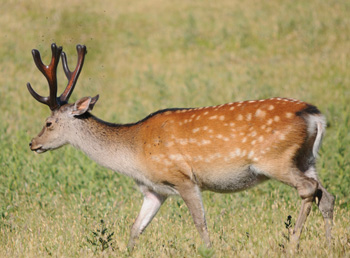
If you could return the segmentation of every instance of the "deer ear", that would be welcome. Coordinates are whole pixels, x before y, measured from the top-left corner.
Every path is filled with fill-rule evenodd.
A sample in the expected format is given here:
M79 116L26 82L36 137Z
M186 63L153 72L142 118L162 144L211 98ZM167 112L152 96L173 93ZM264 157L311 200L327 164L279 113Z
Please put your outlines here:
M90 97L84 97L76 101L75 103L71 114L75 116L78 116L83 114L93 109L93 108L97 101L99 97L99 95L96 95L96 96L92 98Z
M94 106L98 100L99 99L99 95L94 96L96 97L91 98L91 101L89 105L89 110L92 110Z

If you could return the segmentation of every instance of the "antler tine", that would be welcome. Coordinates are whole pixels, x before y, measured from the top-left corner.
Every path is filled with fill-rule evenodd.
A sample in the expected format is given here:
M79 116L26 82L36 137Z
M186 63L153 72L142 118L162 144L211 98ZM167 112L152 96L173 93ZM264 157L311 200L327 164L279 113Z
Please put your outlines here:
M45 97L41 96L35 92L31 86L31 85L28 81L27 86L28 90L35 99L41 103L48 105L49 105L48 102L48 97Z
M35 92L29 83L27 83L27 87L32 96L38 101L49 106L52 111L58 108L59 104L57 100L57 75L56 77L57 67L59 62L59 58L62 51L62 47L57 47L55 43L51 44L52 56L50 64L47 66L43 64L39 51L35 49L32 50L33 59L37 67L46 78L48 82L50 92L49 97L45 97L41 96Z
M65 52L61 52L63 53L61 54L63 67L65 74L68 80L68 83L66 88L60 97L60 102L63 103L67 103L69 99L69 98L73 91L78 78L80 73L83 66L85 55L87 53L85 45L77 45L76 47L78 55L78 58L77 65L74 71L70 71L68 66L67 59Z

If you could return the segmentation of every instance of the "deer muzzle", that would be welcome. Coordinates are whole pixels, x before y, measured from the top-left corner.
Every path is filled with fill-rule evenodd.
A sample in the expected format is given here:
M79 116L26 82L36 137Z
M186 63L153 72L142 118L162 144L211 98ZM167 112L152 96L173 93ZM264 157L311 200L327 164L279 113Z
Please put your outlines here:
M48 150L42 148L42 145L38 144L35 143L34 138L29 144L29 146L31 150L36 152L36 153L40 154Z

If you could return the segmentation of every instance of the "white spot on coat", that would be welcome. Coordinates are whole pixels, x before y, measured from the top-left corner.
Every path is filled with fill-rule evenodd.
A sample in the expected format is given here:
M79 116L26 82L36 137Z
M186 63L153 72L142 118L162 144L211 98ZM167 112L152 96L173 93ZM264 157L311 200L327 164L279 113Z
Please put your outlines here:
M256 130L255 132L254 130L251 134L250 132L250 136L255 137L257 134Z
M255 115L255 116L263 118L264 116L265 118L266 113L267 112L260 109L257 109Z
M292 118L293 114L289 112L288 112L285 114L286 118Z
M251 121L252 115L253 114L249 113L246 115L246 121Z
M169 154L169 159L172 160L179 161L183 160L183 158L181 154L171 154L170 156Z
M194 138L189 138L188 142L189 140L189 143L196 143L198 141Z
M172 142L165 142L164 145L166 147L170 147L174 145L174 142L170 141Z
M259 136L258 140L259 142L263 142L264 138L263 136Z
M187 139L179 139L176 141L182 145L187 145L188 141Z
M202 142L203 145L206 145L212 143L210 142L212 141L203 139Z
M240 156L241 151L240 148L236 148L235 151L236 155L239 156Z

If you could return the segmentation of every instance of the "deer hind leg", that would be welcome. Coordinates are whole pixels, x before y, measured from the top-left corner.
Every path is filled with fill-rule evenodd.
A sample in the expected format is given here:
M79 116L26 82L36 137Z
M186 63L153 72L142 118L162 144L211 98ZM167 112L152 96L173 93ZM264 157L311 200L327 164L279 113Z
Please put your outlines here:
M318 184L318 189L316 195L318 201L317 205L322 214L324 221L325 226L326 238L329 245L331 242L331 232L333 224L333 214L335 197L328 192L327 191L322 185L319 181Z
M297 219L294 229L291 236L291 241L294 245L298 246L299 241L302 231L305 222L311 210L312 203L314 202L318 186L318 182L315 180L301 174L298 174L297 182L295 185L297 189L299 195L302 199L302 202L300 212Z
M302 200L300 211L293 230L291 231L291 235L290 239L292 246L298 247L299 240L303 229L304 224L311 210L312 204L314 202L318 187L318 182L314 179L307 176L298 168L289 168L287 173L274 173L273 177L278 180L287 184L297 189L298 193Z
M144 200L140 211L137 218L134 223L131 229L130 238L128 243L128 247L130 251L134 248L136 241L139 236L146 228L157 213L159 209L165 200L167 196L163 196L156 193L146 188L147 187L140 186L141 191L144 195Z
M323 217L325 226L326 238L329 244L331 243L331 232L333 224L333 214L335 197L328 192L323 186L317 176L317 174L314 166L312 166L304 173L309 177L314 178L318 183L318 188L316 194L316 199L318 207Z
M199 188L195 185L191 183L187 184L189 185L182 185L181 188L178 188L179 193L183 199L187 206L190 212L193 219L195 225L202 239L208 248L209 247L211 246L209 235L206 222L205 213Z

